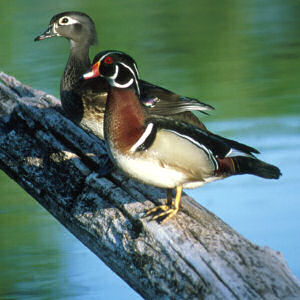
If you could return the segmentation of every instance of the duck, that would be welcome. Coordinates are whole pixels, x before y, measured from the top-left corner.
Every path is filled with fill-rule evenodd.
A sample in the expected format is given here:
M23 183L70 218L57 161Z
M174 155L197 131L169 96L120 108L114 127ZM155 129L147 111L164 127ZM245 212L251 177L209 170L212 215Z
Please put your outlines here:
M103 125L105 105L109 86L107 82L104 78L100 77L87 81L78 80L82 74L86 72L91 66L89 55L90 47L97 44L97 35L95 25L91 17L82 12L74 11L67 11L54 15L51 19L48 27L43 33L35 37L34 41L39 41L54 37L63 37L70 41L70 54L61 79L60 86L60 95L63 111L71 120L95 135L100 139L104 139ZM187 122L203 129L207 127L191 111L199 111L205 113L214 109L211 105L205 103L193 98L182 96L155 84L139 79L139 86L141 93L141 100L143 107L149 114L160 115L164 115Z
M164 222L176 215L179 210L183 188L196 188L208 183L235 175L249 174L268 179L278 179L281 175L280 169L257 158L258 150L252 147L221 136L183 121L164 116L145 114L140 100L141 90L135 61L128 54L117 51L98 56L98 61L94 63L90 70L83 75L83 79L88 81L94 78L101 77L107 80L109 86L104 119L104 135L109 155L118 168L130 177L152 186L166 189L167 195L165 204L152 208L144 214L160 222ZM173 202L172 195L173 188L177 191Z

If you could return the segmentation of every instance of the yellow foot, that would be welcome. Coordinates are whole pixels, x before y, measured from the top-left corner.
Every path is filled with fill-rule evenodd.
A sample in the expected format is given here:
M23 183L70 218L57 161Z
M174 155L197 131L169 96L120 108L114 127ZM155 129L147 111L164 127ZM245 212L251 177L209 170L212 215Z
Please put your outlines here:
M153 215L152 220L159 220L160 224L166 221L175 215L176 215L179 209L181 198L182 190L182 186L178 186L177 188L176 186L176 197L174 202L174 206L172 203L172 191L171 189L167 189L167 196L166 203L165 205L157 206L149 210L145 213L144 217L146 217L150 215Z
M154 208L150 209L147 211L146 212L144 216L146 217L150 215L152 215L158 212L159 210L166 211L170 208L168 205L162 205L160 206L155 206Z
M149 216L150 215L154 215L152 218L152 220L157 220L159 219L162 224L172 217L178 212L178 208L173 208L167 205L162 205L153 208L149 210L145 213L145 217Z

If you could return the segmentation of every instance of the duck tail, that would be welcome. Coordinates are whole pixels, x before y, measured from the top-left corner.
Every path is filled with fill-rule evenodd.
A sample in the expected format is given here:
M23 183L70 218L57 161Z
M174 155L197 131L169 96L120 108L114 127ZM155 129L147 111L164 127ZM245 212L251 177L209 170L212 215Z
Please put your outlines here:
M275 166L262 161L255 158L244 156L237 156L233 157L230 157L222 159L218 159L219 167L218 173L223 174L228 176L233 175L250 174L258 176L263 178L270 179L278 179L282 174L279 168Z

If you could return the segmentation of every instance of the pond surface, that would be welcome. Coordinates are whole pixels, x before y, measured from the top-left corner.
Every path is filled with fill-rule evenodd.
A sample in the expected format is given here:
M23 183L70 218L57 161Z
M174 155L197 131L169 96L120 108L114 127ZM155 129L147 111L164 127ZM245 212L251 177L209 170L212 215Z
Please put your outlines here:
M91 56L103 49L120 49L132 55L137 60L142 78L166 87L184 95L198 98L217 107L210 117L201 117L211 131L250 145L261 151L260 158L281 168L283 175L280 180L266 180L248 175L234 177L207 185L199 189L185 191L251 241L260 245L266 245L282 253L293 272L300 278L300 235L300 198L299 193L300 171L300 100L300 6L299 1L256 1L229 0L220 2L192 0L187 1L105 0L100 1L54 0L46 3L38 0L13 0L0 2L0 70L15 76L24 83L58 96L60 77L67 59L69 46L66 40L59 38L34 43L32 38L45 30L52 16L57 13L68 10L79 10L87 13L94 19L98 31L99 45L92 49ZM4 174L0 171L0 299L141 299L138 295L104 265L101 261L70 234L51 216Z

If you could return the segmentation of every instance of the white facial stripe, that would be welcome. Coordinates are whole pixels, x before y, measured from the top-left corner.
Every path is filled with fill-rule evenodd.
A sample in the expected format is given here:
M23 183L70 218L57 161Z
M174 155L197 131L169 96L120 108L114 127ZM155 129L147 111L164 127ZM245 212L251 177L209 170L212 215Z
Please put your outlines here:
M118 54L123 55L124 53L120 51L112 51L108 52L99 58L98 60L101 61L107 56L111 55L112 54ZM136 72L138 79L139 77L139 73L137 67L137 66L134 62L133 66L134 64L134 68ZM132 71L128 66L123 63L120 63L123 65L127 67L132 73ZM134 71L133 74L135 75Z
M172 130L167 130L174 133L181 137L186 139L188 140L198 147L202 149L213 162L214 165L216 170L218 170L218 163L212 152L212 151L207 148L202 144L201 144L192 138L186 135L184 135Z
M132 74L134 78L135 83L136 81L137 89L138 87L136 75L132 69L127 65L124 63L120 62L121 66L122 65L129 70Z
M127 83L121 84L120 84L113 80L110 81L113 86L115 87L122 88L126 88L132 85L133 81L133 79L130 79Z
M132 152L132 153L136 151L138 147L142 145L151 133L151 132L153 128L153 123L149 123L146 129L142 135L136 143L130 148L130 152Z
M127 83L121 84L115 81L116 77L117 78L119 71L119 67L120 66L116 65L115 73L112 76L108 77L109 80L112 86L113 85L115 87L122 88L126 88L132 85L132 84L134 80L131 78ZM121 63L123 65L129 69L125 64ZM138 91L139 93L139 90Z
M129 87L133 82L134 81L135 81L138 94L140 97L140 91L139 86L136 75L139 76L139 75L136 64L134 64L134 66L136 73L133 70L128 66L124 63L120 62L118 63L122 65L126 68L131 72L134 78L135 79L131 79L126 83L124 84L120 84L114 81L117 77L119 72L119 67L120 66L116 65L116 69L114 74L108 78L111 84L116 87L123 88ZM118 54L123 55L123 53L118 51L111 51L109 52L108 52L99 58L98 61L102 62L104 58L112 54ZM99 75L103 77L101 74Z
M55 23L53 25L53 31L57 36L61 36L60 35L57 31L58 25L59 24Z
M121 64L129 70L132 74L134 78L134 82L135 81L138 94L140 97L140 93L139 86L136 76L136 75L132 69L130 67L125 64L121 62L119 63ZM134 67L136 68L135 65L134 63Z
M139 78L139 74L138 69L136 64L135 63L133 64L138 78Z
M108 77L112 82L117 78L119 71L119 67L120 66L116 65L115 72L112 76Z
M60 25L70 25L74 24L79 23L79 21L68 16L64 16L60 18L58 22ZM67 21L69 22L63 23L65 22L61 22L65 19L69 20Z

